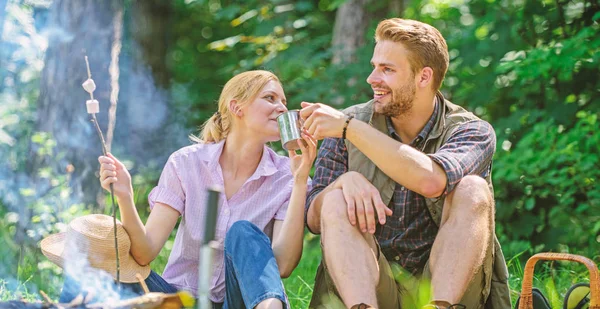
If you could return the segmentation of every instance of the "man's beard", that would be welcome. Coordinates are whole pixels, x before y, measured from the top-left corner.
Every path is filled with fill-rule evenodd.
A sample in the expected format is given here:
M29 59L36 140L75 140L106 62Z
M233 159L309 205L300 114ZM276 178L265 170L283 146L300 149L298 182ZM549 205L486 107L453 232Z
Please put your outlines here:
M390 102L384 105L376 111L376 112L385 116L392 117L397 117L404 116L409 114L413 106L413 102L415 98L416 94L416 89L415 85L410 82L398 89L391 91L391 97Z

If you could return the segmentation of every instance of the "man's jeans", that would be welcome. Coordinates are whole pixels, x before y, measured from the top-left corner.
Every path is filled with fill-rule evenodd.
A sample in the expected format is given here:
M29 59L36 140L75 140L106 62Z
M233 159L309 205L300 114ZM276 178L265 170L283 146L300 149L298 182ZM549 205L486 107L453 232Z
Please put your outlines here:
M279 299L284 304L284 308L289 308L289 306L276 261L271 246L270 240L258 227L247 221L236 221L227 233L225 241L225 274L226 294L224 304L214 304L214 308L221 309L253 308L265 299L272 298ZM82 287L90 284L67 276L59 299L59 303L68 303L78 295L86 296L87 292L83 291ZM151 292L174 293L178 291L152 270L145 282ZM142 295L143 291L138 283L122 283L119 293L123 299ZM103 302L111 296L107 290L114 290L114 288L104 288L96 285L93 302Z

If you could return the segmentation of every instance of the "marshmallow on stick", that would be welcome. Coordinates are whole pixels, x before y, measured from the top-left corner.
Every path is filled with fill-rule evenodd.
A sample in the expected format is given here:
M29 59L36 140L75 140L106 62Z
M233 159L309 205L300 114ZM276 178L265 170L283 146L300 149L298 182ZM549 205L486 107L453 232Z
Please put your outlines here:
M88 75L88 79L82 84L83 89L90 94L90 100L87 100L86 103L87 113L91 115L91 120L94 124L99 137L101 141L103 153L106 157L107 153L107 150L103 135L96 118L96 113L99 113L99 102L94 99L93 92L95 91L96 87L94 80L91 77L91 73L89 65L88 57L85 55L86 66ZM114 197L113 184L110 184L110 190L112 205L112 211L114 231L115 250L116 258L116 277L117 285L120 286L120 270L119 255L117 235L116 220L116 206Z
M95 91L96 87L95 83L93 79L91 79L91 75L88 70L88 78L82 85L82 86L86 92L90 94L91 99L86 101L86 106L88 115L89 114L94 114L99 113L99 102L93 98L93 92ZM86 58L86 64L87 62L87 56Z
M96 87L95 83L93 79L89 78L82 84L82 86L86 91L87 92L91 94L95 91Z
M99 103L98 101L94 99L95 100L87 100L86 103L87 113L90 114L94 114L99 113Z

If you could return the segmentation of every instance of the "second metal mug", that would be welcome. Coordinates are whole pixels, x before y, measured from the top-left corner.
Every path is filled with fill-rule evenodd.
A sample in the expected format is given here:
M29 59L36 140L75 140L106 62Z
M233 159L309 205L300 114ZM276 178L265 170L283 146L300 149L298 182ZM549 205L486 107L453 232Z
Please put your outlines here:
M289 150L296 150L300 148L298 145L297 140L304 142L301 136L301 127L299 115L299 110L290 110L278 116L277 119L278 124L281 138L281 142L284 149Z

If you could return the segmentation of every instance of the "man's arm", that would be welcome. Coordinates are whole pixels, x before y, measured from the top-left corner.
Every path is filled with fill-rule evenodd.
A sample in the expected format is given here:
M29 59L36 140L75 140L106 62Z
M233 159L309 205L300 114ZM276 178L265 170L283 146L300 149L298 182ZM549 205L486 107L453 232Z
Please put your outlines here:
M352 120L349 125L347 131L347 138L382 170L388 176L408 189L431 199L453 191L454 187L464 176L472 174L485 176L491 163L496 143L495 134L490 124L481 120L473 120L460 125L451 135L442 147L432 154L426 154L410 146L394 140L363 122Z
M447 178L444 169L433 161L430 157L418 150L408 145L395 140L364 122L354 119L348 123L346 138L364 154L379 168L387 175L396 182L410 190L429 198L437 197L443 194L445 190L447 182Z
M490 125L482 120L474 120L463 125L453 133L444 146L438 152L443 151L447 155L439 157L448 160L436 160L436 156L424 153L408 145L395 140L364 122L352 118L346 129L346 138L353 144L387 175L396 182L413 191L423 196L431 198L438 197L445 193L451 192L451 182L458 182L463 175L470 174L469 168L475 169L475 163L491 163L481 159L485 152L493 154L495 147L495 135ZM342 112L323 104L314 104L303 102L301 114L310 133L318 139L325 137L341 137L346 118ZM451 181L448 179L450 170L453 177L460 176ZM472 163L473 158L479 158L479 162Z
M353 118L347 125L346 138L354 145L388 176L408 189L426 197L437 197L444 193L447 181L444 170L426 155L410 146L397 141L366 123ZM326 137L341 137L346 118L342 112L324 104L302 102L301 117L305 120L304 125L313 136L318 139Z

